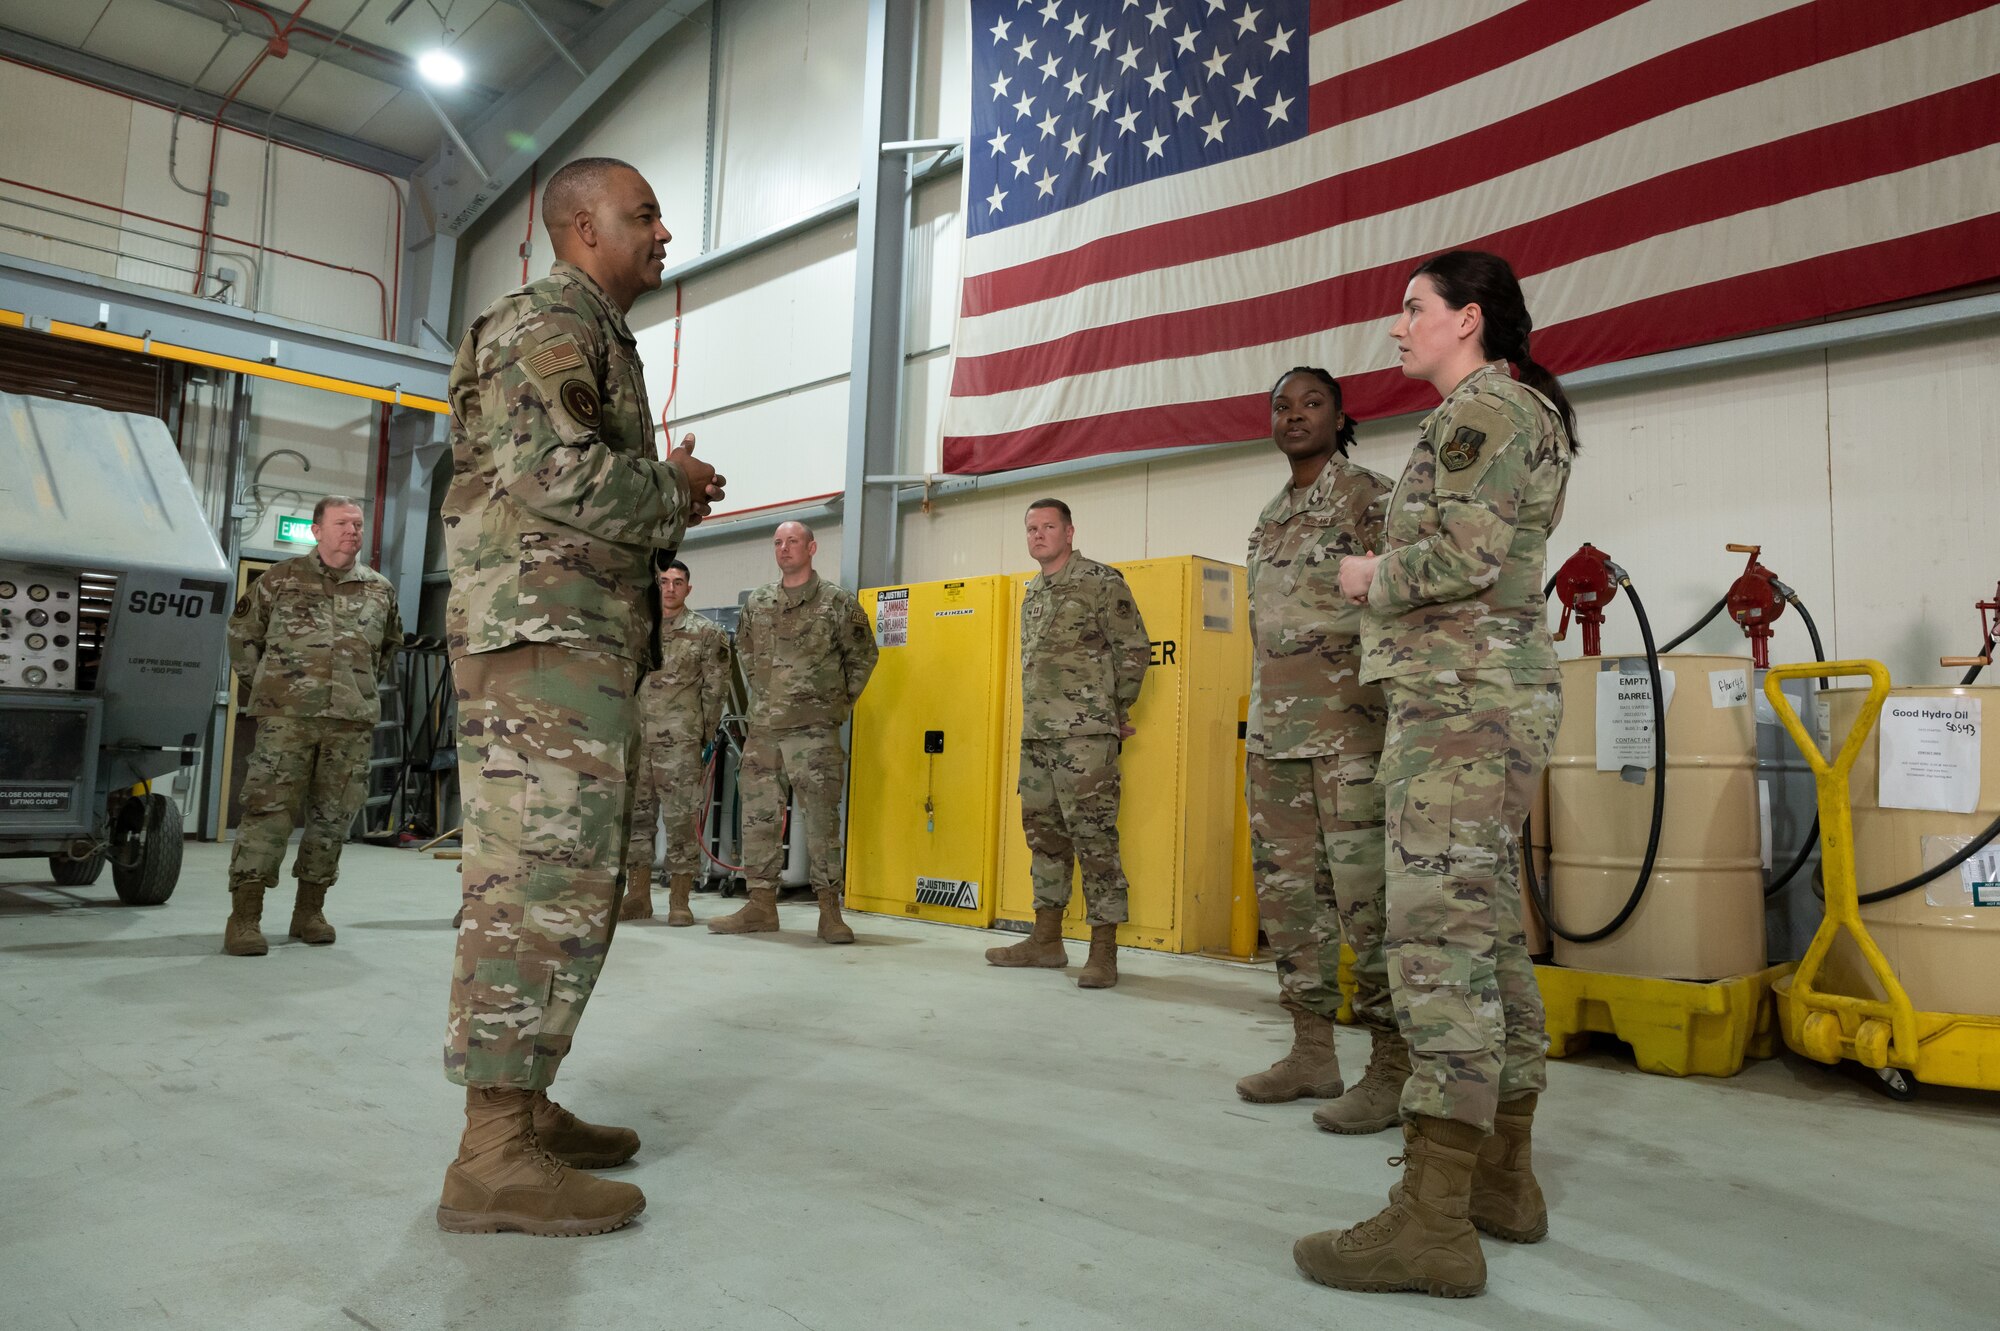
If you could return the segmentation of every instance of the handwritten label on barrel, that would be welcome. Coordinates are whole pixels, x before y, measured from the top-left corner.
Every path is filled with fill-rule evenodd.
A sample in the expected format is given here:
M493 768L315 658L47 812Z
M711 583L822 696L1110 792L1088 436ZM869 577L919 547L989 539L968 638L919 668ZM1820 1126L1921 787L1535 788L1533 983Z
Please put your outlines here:
M1950 697L1891 697L1883 707L1880 719L1879 770L1879 802L1882 807L1969 814L1978 808L1980 793L1980 699Z
M1651 676L1643 668L1635 672L1620 669L1603 671L1597 677L1596 742L1596 768L1600 771L1621 771L1627 768L1652 769L1654 758ZM1674 672L1662 669L1663 710L1671 708L1674 695Z
M1719 709L1744 707L1750 704L1750 692L1747 671L1741 668L1708 672L1712 707Z

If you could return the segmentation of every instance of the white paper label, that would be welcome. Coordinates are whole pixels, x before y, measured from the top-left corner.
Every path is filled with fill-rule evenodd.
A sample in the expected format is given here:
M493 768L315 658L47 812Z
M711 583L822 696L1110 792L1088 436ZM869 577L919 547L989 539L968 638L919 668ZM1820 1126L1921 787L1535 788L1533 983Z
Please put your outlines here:
M1749 705L1750 695L1747 670L1739 668L1708 672L1713 707L1718 709L1743 707Z
M1596 744L1598 771L1620 771L1630 766L1650 770L1654 759L1651 676L1644 669L1633 672L1618 670L1602 671L1597 677ZM1673 671L1662 670L1663 695L1663 712L1672 706L1675 684Z
M1814 699L1814 726L1813 737L1819 745L1824 756L1831 762L1833 756L1832 741L1832 703L1830 698L1822 694Z
M1976 698L1891 697L1884 705L1880 719L1879 803L1883 807L1971 814L1978 807L1980 794L1980 700Z
M1981 851L1967 858L1954 873L1941 876L1924 886L1926 903L1936 908L2000 907L2000 844L1990 844ZM1921 861L1925 869L1932 868L1961 851L1971 838L1966 835L1925 835L1921 842Z

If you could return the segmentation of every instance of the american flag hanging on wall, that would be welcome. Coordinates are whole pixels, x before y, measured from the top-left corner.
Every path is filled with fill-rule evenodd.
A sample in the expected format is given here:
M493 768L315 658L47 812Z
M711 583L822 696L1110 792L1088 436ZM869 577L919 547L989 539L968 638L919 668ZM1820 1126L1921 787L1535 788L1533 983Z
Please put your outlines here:
M1494 250L1515 263L1537 322L1535 357L1560 372L1785 325L2000 277L2000 3L1990 0L990 0L971 0L972 94L961 299L942 459L947 471L980 473L1109 452L1262 438L1268 428L1266 386L1293 363L1323 364L1348 383L1350 410L1364 419L1423 406L1429 391L1401 378L1386 333L1414 264L1459 245Z

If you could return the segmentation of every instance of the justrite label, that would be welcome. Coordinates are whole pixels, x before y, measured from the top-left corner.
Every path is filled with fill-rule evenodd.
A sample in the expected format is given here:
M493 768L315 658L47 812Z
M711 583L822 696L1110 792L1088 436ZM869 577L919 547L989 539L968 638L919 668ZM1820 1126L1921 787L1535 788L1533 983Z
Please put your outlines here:
M979 905L979 884L973 881L938 878L918 875L916 879L916 900L922 904L966 910L977 910Z

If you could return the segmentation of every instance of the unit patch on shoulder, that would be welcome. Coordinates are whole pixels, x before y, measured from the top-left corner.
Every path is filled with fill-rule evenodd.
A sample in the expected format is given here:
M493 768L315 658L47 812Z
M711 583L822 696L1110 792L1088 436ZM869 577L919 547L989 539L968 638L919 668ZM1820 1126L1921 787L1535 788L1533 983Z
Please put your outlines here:
M1462 471L1476 462L1487 436L1483 432L1468 426L1459 426L1439 451L1439 459L1448 471Z
M594 387L580 379L569 379L564 382L559 391L559 399L563 408L582 425L594 428L599 424L601 413L598 395Z
M562 337L532 354L527 360L527 367L537 378L548 378L563 371L582 367L585 362L575 342L567 337Z
M245 614L251 602L250 594L246 593L239 597L233 611L233 615L239 617Z

